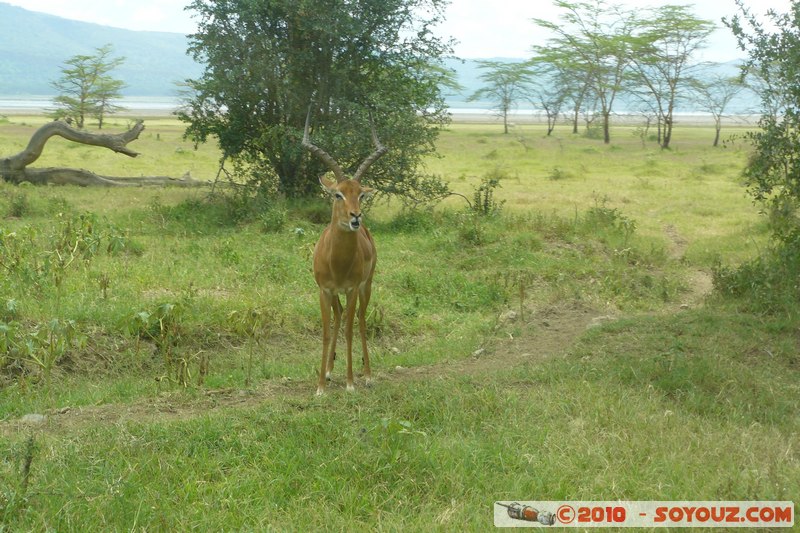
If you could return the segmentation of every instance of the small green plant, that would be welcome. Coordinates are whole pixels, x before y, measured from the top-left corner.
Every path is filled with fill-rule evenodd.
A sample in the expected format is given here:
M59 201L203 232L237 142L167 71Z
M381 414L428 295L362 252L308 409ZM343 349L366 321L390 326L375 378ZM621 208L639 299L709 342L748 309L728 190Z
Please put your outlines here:
M21 191L15 191L10 194L8 199L9 203L7 212L7 216L15 218L22 218L29 214L31 210L31 206L27 194Z
M86 213L73 217L68 217L59 213L59 226L51 237L49 248L45 252L45 268L50 274L56 289L56 312L60 312L64 281L71 265L78 259L82 259L87 263L98 253L103 236L98 227L97 215Z
M260 346L261 341L266 337L270 323L268 311L263 308L250 308L243 311L233 311L228 316L229 323L233 325L234 332L247 338L246 346L248 355L245 382L246 388L251 385L254 354L255 349Z
M636 222L623 214L616 208L610 208L606 206L606 201L604 198L601 202L597 202L595 206L588 209L583 218L583 223L585 227L591 231L600 230L610 231L622 237L622 246L627 247L631 238L636 230Z
M389 222L388 226L393 232L410 234L415 233L431 231L437 227L437 222L433 211L426 209L414 209L406 208L401 211Z
M148 206L148 208L155 222L159 228L164 229L166 226L169 219L169 208L163 205L162 201L160 196L156 195L151 200Z
M27 347L19 322L14 321L5 321L0 323L0 371L4 370L11 366L20 368L22 363L26 359Z
M483 178L480 184L473 193L473 197L472 208L474 212L481 216L493 216L499 213L505 201L497 201L495 198L495 190L500 186L500 177L496 171L494 174Z
M131 239L127 231L125 231L110 223L107 230L106 235L108 242L106 250L109 255L126 254L136 256L141 256L144 250L141 244Z
M71 349L82 347L87 339L78 331L76 323L72 320L66 320L55 318L40 326L30 334L27 341L30 361L39 367L43 375L46 389L50 392L52 370L60 359Z
M415 430L412 422L407 420L400 420L393 418L385 417L380 420L380 447L388 463L395 463L399 461L405 450L407 453L407 442L414 438L427 438L427 434L423 431Z
M0 530L4 530L4 525L9 524L15 515L19 514L27 505L28 501L27 494L30 481L32 464L36 448L35 435L31 434L24 442L24 449L21 454L18 479L14 476L9 476L13 479L4 479L5 483L0 484Z
M153 325L156 326L154 338L164 361L165 370L168 376L174 368L174 348L180 339L182 329L181 324L182 312L182 308L179 304L173 303L163 303L157 307L152 315L153 321ZM180 381L180 375L178 375L178 381Z
M2 320L9 321L17 319L19 314L19 302L15 299L11 298L6 300L4 307L2 309Z
M233 266L237 265L241 262L241 258L235 242L231 239L226 239L216 246L216 254L219 258L222 264L226 266Z
M556 166L551 171L547 176L547 178L553 181L557 181L574 178L574 174L570 171L564 169L560 167Z
M714 289L724 295L735 299L744 307L754 312L760 313L779 314L793 317L797 317L797 303L800 297L800 231L793 240L788 239L770 248L757 257L734 267L722 265L718 259L712 269Z
M18 284L22 286L33 286L37 291L41 289L46 276L45 267L40 255L39 232L34 226L26 225L16 231L7 231L0 229L0 263L5 275L11 278Z
M111 281L110 276L106 273L102 273L98 278L98 282L101 292L103 300L108 300L108 290L110 287Z
M266 233L276 233L283 229L287 221L288 211L282 202L270 202L261 212L258 216L261 226Z
M483 217L478 212L473 210L472 212L457 213L455 217L458 237L461 242L474 246L480 246L486 242L486 231L483 224Z
M142 338L154 341L164 366L164 373L158 381L171 380L174 372L175 381L186 386L188 376L186 369L177 364L175 349L179 342L183 331L183 315L184 307L181 303L166 302L158 305L153 309L139 311L130 316L124 324L128 334L136 337L136 354L140 352Z

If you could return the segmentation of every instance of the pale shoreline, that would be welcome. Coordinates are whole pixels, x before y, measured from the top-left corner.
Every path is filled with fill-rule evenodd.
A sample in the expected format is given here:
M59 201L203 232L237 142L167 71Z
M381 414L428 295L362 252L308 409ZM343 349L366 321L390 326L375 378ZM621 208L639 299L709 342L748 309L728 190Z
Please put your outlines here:
M473 113L460 111L451 114L453 123L466 124L502 124L502 117L489 113ZM691 126L704 126L713 127L715 123L714 117L709 114L699 114L687 113L685 114L675 114L674 119L674 125ZM722 126L756 126L761 115L749 114L747 115L731 115L722 117ZM546 116L530 114L510 114L509 119L509 125L543 125L547 124ZM646 124L646 120L642 115L621 113L614 113L611 120L613 125L626 126L642 126ZM566 119L562 116L558 121L558 125L571 124L571 121ZM600 120L596 119L595 124L600 124ZM655 128L655 123L650 125ZM584 124L582 118L580 124Z
M484 110L455 109L449 113L453 123L462 124L502 124L502 117L490 111ZM143 105L127 109L114 114L114 116L129 118L161 118L174 116L176 108L172 106L151 106ZM26 105L12 106L4 105L4 101L0 100L0 116L12 117L17 116L43 115L48 111L47 105ZM710 114L696 113L682 113L674 115L674 125L695 126L714 126L714 119ZM542 125L547 123L546 116L528 111L510 113L509 118L509 125ZM722 122L724 126L755 126L761 116L755 114L738 114L723 117ZM616 125L629 126L645 125L645 118L638 114L615 113L612 118L612 122ZM563 116L558 123L563 124L568 122Z

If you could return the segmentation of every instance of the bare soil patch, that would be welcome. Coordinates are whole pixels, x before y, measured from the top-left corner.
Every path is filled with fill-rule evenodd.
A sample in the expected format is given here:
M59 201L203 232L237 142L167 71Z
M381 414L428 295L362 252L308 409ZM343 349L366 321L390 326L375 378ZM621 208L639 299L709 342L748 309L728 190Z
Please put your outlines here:
M250 389L205 389L192 396L180 390L165 392L155 397L143 398L130 403L77 407L63 407L51 410L32 420L21 418L0 423L0 434L5 436L28 430L57 434L72 433L88 426L134 423L153 423L183 420L227 409L243 409L256 407L266 401L300 402L304 404L313 401L315 387L311 380L298 381L284 379L265 381ZM465 375L478 375L494 370L512 367L530 360L544 359L565 354L592 322L598 313L575 303L529 311L523 317L514 317L513 322L520 335L495 341L468 357L454 361L446 360L435 364L410 368L397 368L375 373L377 388L383 383L439 379ZM344 394L343 379L332 381L328 394L335 395ZM502 327L510 324L498 324Z
M695 307L701 303L713 290L713 279L710 273L706 271L698 269L691 269L687 278L688 288L688 293L681 304L681 308ZM683 262L686 249L689 245L689 241L679 234L676 228L671 224L664 227L664 231L669 239L669 245L668 249L669 257L673 260Z

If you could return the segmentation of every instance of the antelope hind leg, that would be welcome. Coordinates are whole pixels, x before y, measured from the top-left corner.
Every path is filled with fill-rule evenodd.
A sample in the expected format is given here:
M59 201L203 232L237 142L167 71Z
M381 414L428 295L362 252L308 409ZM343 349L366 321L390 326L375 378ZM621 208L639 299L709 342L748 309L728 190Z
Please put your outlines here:
M328 350L330 338L330 324L332 299L332 295L326 291L321 289L320 292L320 304L323 328L322 343L322 350L321 365L318 380L317 395L324 395L326 384L326 374L328 359Z
M371 295L371 284L368 283L360 288L358 313L360 338L361 338L362 352L363 371L365 379L365 383L368 387L372 385L372 380L366 334L366 311Z

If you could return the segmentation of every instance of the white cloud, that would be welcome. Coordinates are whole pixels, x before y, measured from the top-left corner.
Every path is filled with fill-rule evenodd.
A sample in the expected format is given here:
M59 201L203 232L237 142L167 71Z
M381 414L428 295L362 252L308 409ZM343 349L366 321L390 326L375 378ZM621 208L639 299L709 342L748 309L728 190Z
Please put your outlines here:
M461 57L529 57L532 45L543 43L546 36L530 21L534 17L557 21L559 10L548 0L452 0L446 13L447 19L440 28L440 33L458 39L456 54ZM191 33L194 29L194 23L189 12L184 9L190 0L3 0L10 3L30 10L46 12L63 17L131 29ZM733 0L699 0L694 2L694 10L698 17L714 21L721 28L713 35L706 59L722 61L742 55L736 50L735 42L727 29L722 27L720 20L722 16L735 14L738 10ZM790 0L745 0L757 14L772 8L784 13L789 10ZM636 8L651 7L664 4L664 0L609 0L610 5L616 3ZM677 4L686 4L684 0L667 0Z
M560 10L552 2L536 0L498 0L494 2L483 0L453 0L447 11L447 21L441 26L442 34L452 35L460 42L456 47L456 56L469 58L490 57L529 57L532 45L544 44L548 36L531 21L535 18L558 22ZM717 61L726 61L741 56L731 32L721 23L721 17L735 15L739 11L734 0L700 0L693 3L679 0L672 0L671 3L692 5L697 17L712 21L720 27L711 37L705 59ZM745 4L750 5L754 13L764 13L771 7L782 13L789 10L790 0L746 0ZM608 4L618 4L634 8L649 8L664 5L664 0L609 0Z
M188 33L194 31L194 24L189 13L183 10L190 0L26 0L1 0L29 10L47 13L65 18L135 30L165 31L169 32Z

